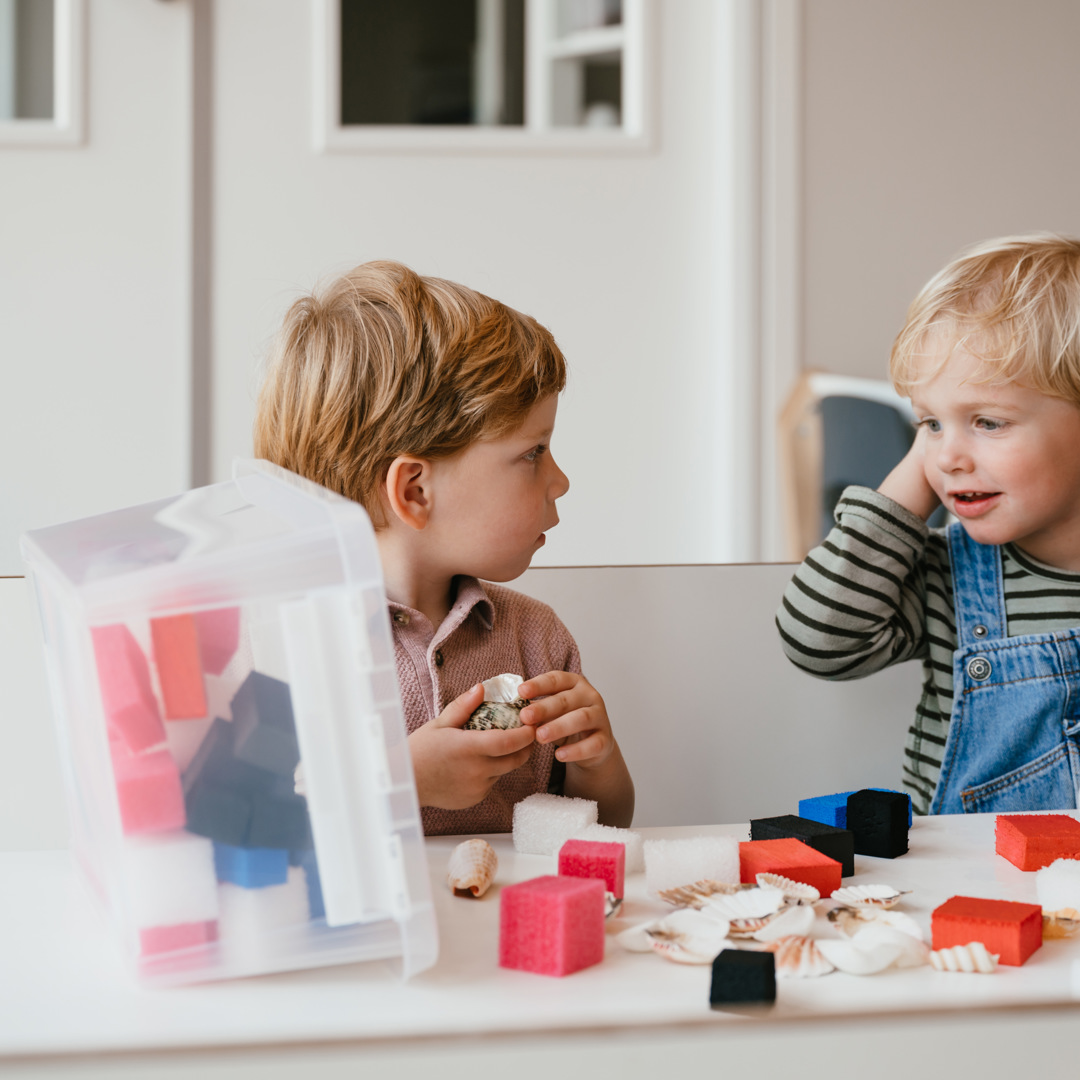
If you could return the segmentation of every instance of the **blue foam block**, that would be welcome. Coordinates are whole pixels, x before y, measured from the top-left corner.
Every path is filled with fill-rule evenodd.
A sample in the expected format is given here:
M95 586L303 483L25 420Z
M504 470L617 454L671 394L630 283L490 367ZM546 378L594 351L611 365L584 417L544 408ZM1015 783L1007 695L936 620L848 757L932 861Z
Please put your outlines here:
M847 798L855 791L848 791L835 794L799 800L797 816L839 828L847 828ZM910 796L908 796L908 828L912 826L913 814ZM872 788L872 790L901 794L890 789Z
M325 908L315 852L311 849L303 852L300 863L304 871L308 894L310 919L314 920L325 917Z
M218 881L231 883L249 889L254 889L287 883L289 860L289 852L283 849L245 848L214 842L215 871Z

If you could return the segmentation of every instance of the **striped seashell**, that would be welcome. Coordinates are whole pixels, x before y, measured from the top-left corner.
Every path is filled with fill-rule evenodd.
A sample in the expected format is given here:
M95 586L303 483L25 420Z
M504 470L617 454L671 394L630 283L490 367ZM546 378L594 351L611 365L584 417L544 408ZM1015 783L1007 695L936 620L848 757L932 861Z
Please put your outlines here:
M693 964L710 964L724 947L729 927L728 921L711 912L682 907L645 929L645 933L650 937L652 949L673 962Z
M780 938L764 945L764 951L773 952L775 957L775 973L778 978L800 978L817 977L834 971L835 967L821 951L816 941L808 937L793 935Z
M882 909L878 907L838 907L828 911L827 918L835 927L848 937L856 936L872 924L879 924L890 927L919 941L925 940L925 935L921 927L908 915L899 911Z
M498 868L498 858L492 846L484 839L474 838L461 843L454 849L449 860L447 880L455 895L477 897L482 896L492 883Z
M750 885L722 883L707 878L691 884L662 890L658 894L660 898L675 906L700 908L708 897L716 895L729 895L752 888Z
M813 903L820 899L820 894L819 890L808 884L796 881L778 874L768 873L757 873L756 878L757 885L762 887L779 889L784 895L786 899L802 904Z
M890 909L897 904L901 896L906 895L910 890L900 891L891 886L871 884L867 885L842 887L831 894L832 899L849 906L861 907L868 906Z
M773 888L753 887L736 893L713 895L705 899L701 909L717 913L730 921L759 919L774 916L784 905L784 895L780 890Z
M808 904L793 904L782 909L766 922L765 926L751 934L756 941L766 942L787 936L804 936L810 933L816 918L813 907Z
M525 699L517 699L510 703L485 701L473 712L464 726L464 730L507 730L521 727L520 712L528 703Z
M988 952L984 944L980 942L971 942L970 944L929 952L929 962L937 971L972 973L993 973L998 965L999 956Z

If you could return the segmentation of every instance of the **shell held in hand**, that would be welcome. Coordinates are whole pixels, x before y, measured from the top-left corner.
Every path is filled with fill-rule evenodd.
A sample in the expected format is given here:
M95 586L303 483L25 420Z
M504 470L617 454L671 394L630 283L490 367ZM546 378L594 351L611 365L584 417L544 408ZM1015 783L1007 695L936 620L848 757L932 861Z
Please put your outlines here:
M456 896L479 897L483 895L492 883L498 868L498 858L491 845L483 839L475 838L461 843L454 849L449 860L447 881Z
M465 730L483 731L488 730L507 730L521 727L520 712L529 702L519 698L512 702L501 702L485 701L473 712L464 726Z

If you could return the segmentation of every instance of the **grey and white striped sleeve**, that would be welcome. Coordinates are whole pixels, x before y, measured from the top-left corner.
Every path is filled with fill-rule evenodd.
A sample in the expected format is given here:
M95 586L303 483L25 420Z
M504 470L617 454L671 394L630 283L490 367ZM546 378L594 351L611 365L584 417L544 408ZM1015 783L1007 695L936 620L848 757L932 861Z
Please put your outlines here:
M926 655L926 571L924 556L929 531L924 521L895 502L870 488L848 487L836 507L836 524L824 541L806 557L786 589L776 620L785 653L796 666L818 677L837 680L859 678L898 662Z

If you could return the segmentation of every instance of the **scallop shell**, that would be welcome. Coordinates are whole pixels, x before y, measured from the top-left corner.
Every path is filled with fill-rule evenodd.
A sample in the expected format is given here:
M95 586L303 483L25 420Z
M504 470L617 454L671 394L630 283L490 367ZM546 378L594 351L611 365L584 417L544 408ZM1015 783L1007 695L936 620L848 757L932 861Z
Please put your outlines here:
M827 917L832 924L846 936L851 937L865 930L867 926L876 923L889 927L914 938L918 941L922 941L926 938L919 925L908 915L902 912L882 909L878 907L838 907L829 911Z
M729 926L728 921L711 912L682 907L645 929L645 933L650 937L652 949L667 958L676 962L694 964L710 964L726 944Z
M842 887L831 894L831 898L845 905L858 907L871 906L888 909L896 905L901 897L911 891L898 891L893 886L869 884L867 885Z
M776 888L754 887L746 890L725 895L719 894L706 897L700 908L720 915L730 921L760 919L775 915L784 905L784 894Z
M879 922L873 922L852 938L845 939L826 939L819 941L820 951L842 972L855 975L872 975L892 966L903 967L919 966L925 963L928 953L927 947L918 939Z
M498 858L492 846L484 839L474 838L461 843L454 849L449 860L447 882L457 896L481 897L493 881L498 868Z
M786 899L802 904L813 903L820 899L820 892L813 886L793 880L778 874L766 873L757 873L756 878L758 886L779 889L784 895Z
M615 935L615 939L624 950L639 953L652 951L652 939L647 932L661 920L653 919L633 925Z
M757 941L766 942L787 936L804 936L810 933L816 918L813 907L806 904L795 904L782 909L761 928L750 935Z
M721 883L710 879L705 879L688 885L661 890L658 894L660 898L673 905L687 907L700 908L707 898L716 895L730 895L753 887L749 885Z
M998 965L999 955L990 954L982 942L973 942L966 945L929 952L929 962L937 971L973 973L993 973Z
M765 945L763 950L773 952L775 957L775 973L778 978L798 978L817 977L835 971L834 966L820 950L815 940L804 936L791 935L780 938Z

